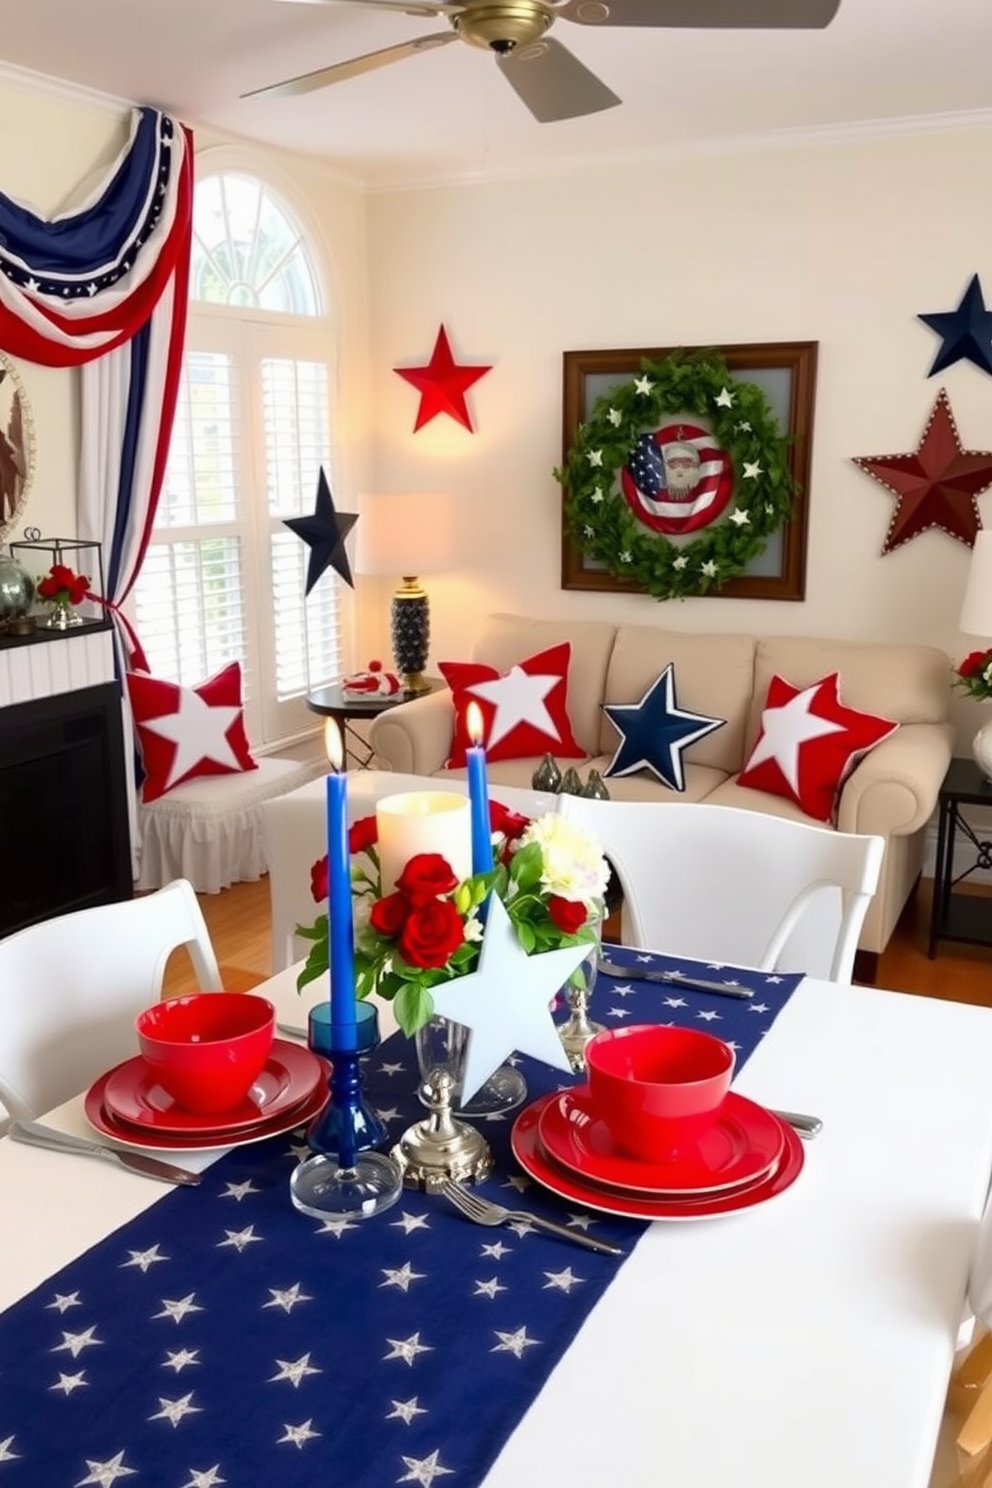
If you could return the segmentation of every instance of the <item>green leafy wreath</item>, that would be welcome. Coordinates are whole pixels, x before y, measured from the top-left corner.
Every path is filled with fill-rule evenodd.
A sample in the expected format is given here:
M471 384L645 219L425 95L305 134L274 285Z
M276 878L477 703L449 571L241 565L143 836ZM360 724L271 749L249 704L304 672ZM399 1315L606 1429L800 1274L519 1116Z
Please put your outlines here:
M764 391L754 384L736 380L718 353L676 351L660 362L641 361L641 375L597 399L588 422L581 423L563 464L553 472L565 492L565 530L586 557L603 562L614 576L634 582L658 599L705 594L742 572L792 512L797 486L788 466L790 440L782 434ZM729 514L699 536L679 543L648 530L639 522L617 486L617 478L642 433L681 416L704 418L720 448L731 458L734 488Z

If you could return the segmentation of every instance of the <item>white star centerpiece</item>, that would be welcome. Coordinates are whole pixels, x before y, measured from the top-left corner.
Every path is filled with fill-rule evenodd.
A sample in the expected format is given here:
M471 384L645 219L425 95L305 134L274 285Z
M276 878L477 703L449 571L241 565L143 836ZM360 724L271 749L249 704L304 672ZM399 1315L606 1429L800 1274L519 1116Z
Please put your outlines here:
M528 956L519 942L501 899L491 896L477 971L431 988L435 1011L470 1028L460 1099L464 1106L515 1049L567 1072L571 1069L550 1011L550 1002L590 949L586 942Z

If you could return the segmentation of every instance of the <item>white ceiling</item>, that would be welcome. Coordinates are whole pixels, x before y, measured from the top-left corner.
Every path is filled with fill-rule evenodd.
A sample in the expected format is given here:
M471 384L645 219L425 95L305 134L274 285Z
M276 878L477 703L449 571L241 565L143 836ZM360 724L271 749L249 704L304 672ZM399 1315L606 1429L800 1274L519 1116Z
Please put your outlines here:
M113 97L158 105L188 121L320 157L373 188L459 177L513 174L611 154L686 148L784 133L978 114L992 122L992 3L988 0L841 0L839 13L827 30L806 32L597 29L557 21L554 35L622 97L622 106L570 122L536 124L487 53L457 42L306 96L240 99L242 92L446 27L444 22L350 4L281 3L277 0L28 0L4 8L0 53L7 64L87 86Z

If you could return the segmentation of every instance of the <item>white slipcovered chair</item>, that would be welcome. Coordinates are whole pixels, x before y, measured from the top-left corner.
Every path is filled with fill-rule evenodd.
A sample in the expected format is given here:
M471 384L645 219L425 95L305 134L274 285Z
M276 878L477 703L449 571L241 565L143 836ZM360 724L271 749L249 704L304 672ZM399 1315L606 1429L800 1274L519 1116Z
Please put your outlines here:
M847 834L757 812L703 803L605 801L562 795L559 810L564 817L582 825L596 837L614 869L623 893L622 937L625 943L690 958L776 970L800 970L831 981L850 981L860 929L879 878L884 850L882 837Z
M223 984L208 930L191 885L179 879L155 893L143 897L76 911L27 927L0 940L0 1104L12 1118L31 1119L81 1091L106 1070L138 1051L133 1017L159 998L167 959L179 946L187 947L200 990L218 990Z

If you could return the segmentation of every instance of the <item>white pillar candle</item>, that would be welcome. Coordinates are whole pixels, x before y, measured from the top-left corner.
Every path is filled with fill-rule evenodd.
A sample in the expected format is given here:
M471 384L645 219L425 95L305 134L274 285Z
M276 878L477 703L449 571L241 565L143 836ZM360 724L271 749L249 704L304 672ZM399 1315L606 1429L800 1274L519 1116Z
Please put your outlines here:
M451 792L407 792L382 798L376 806L379 857L384 895L392 892L406 865L413 856L423 853L438 853L446 859L459 881L469 878L472 871L471 807L468 797Z

